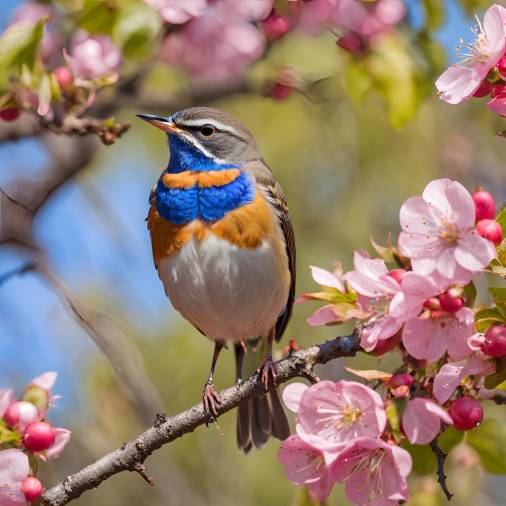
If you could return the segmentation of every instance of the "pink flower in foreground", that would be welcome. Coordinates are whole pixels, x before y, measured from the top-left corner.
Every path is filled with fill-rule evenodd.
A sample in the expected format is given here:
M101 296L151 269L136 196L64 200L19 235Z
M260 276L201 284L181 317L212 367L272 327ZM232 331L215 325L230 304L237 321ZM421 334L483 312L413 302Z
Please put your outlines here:
M474 320L474 312L469 308L463 308L454 314L444 313L435 317L419 317L408 320L403 328L402 341L409 354L420 360L426 360L430 363L437 361L446 351L452 360L461 360L471 355L472 351L468 344L468 338L475 333Z
M303 394L307 391L310 387L300 382L291 383L285 387L282 393L282 398L287 408L293 412L298 413L301 399Z
M395 445L388 444L380 439L360 438L352 442L337 458L330 467L330 474L333 481L338 482L344 482L346 495L350 501L360 506L397 506L400 501L408 500L408 492L406 479L412 469L412 460L410 454L405 450Z
M177 24L181 24L186 22L193 18L202 14L207 6L207 0L145 0L146 3L155 9L166 22Z
M451 104L457 104L472 97L486 78L489 72L498 62L504 53L506 41L506 9L499 5L494 4L485 12L483 25L478 20L477 39L473 45L465 45L461 48L466 51L465 58L460 62L448 68L436 81L436 86L440 94L441 99Z
M297 423L297 432L301 438L323 448L332 445L347 443L352 439L359 437L379 437L385 429L386 423L386 415L383 400L377 392L358 382L342 380L336 383L329 381L322 381L313 385L302 394L298 410Z
M110 37L103 35L97 35L91 36L84 32L80 32L72 39L70 54L65 52L66 59L75 77L85 80L93 80L99 78L106 77L110 79L117 79L119 68L122 62L121 53Z
M325 501L330 494L333 485L328 472L328 466L335 458L335 454L325 452L304 441L296 435L292 435L283 442L278 453L278 458L285 469L285 473L288 479L297 485L308 484L311 496L316 500L321 501Z
M161 58L168 64L180 66L191 76L199 79L219 81L236 78L254 61L260 57L265 47L265 39L263 33L223 0L210 5L204 15L193 19L180 30L167 36L164 41L161 50Z
M0 504L3 506L26 506L27 502L25 497L21 490L22 482L29 476L29 463L28 458L22 451L15 449L0 450Z
M399 245L403 253L411 259L413 271L425 276L431 276L438 284L467 284L474 274L483 270L497 256L493 243L477 235L474 229L476 212L473 200L470 194L460 183L445 178L429 182L421 196L411 197L401 206L400 219L402 230L399 239Z
M433 392L434 396L441 405L449 399L465 377L470 375L479 376L487 376L495 372L495 361L484 355L481 351L477 351L466 360L464 361L447 363L443 365L435 377L433 387Z
M393 277L386 267L384 261L379 259L371 259L359 252L355 252L354 257L355 270L343 275L346 282L363 297L359 300L365 309L371 312L373 316L364 327L361 339L361 346L367 351L371 351L377 346L378 342L389 338L397 333L407 319L417 316L422 309L424 300L438 293L438 288L429 280L424 277L412 272L405 273L399 281Z
M402 416L402 426L403 430L411 444L417 444L424 445L430 443L439 433L441 429L441 422L451 425L453 423L451 418L443 408L431 400L422 398L417 398L408 401L404 412Z

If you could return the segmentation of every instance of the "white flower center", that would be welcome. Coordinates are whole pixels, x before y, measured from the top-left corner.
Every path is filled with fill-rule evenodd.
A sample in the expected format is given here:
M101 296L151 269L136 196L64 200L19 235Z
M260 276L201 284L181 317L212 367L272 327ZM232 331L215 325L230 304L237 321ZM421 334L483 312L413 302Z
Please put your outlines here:
M464 59L459 63L464 63L470 61L482 63L486 62L491 56L490 48L481 22L476 15L476 25L472 30L476 37L476 38L473 44L466 43L460 38L460 45L456 47L457 55Z

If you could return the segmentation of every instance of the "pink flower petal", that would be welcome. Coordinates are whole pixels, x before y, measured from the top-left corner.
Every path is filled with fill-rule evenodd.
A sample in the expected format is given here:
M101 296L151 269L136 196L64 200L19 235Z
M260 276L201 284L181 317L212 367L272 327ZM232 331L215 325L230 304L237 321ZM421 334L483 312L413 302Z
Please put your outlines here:
M497 114L501 116L506 116L506 96L502 95L493 98L489 101L487 102L486 106L492 111Z
M425 234L437 231L438 225L435 221L433 216L429 209L426 201L421 196L415 196L406 200L401 207L399 216L401 226L404 232L415 234Z
M471 355L472 351L468 344L468 338L476 332L474 325L474 312L469 308L462 308L456 313L454 317L446 321L446 324L440 326L441 332L449 355L452 360L461 360Z
M45 452L45 457L49 460L58 458L63 451L65 447L69 441L71 436L71 431L63 428L54 428L55 437L55 441L53 445Z
M0 486L9 485L7 486L16 487L29 475L29 464L28 457L22 451L15 449L9 449L0 451Z
M444 404L448 400L459 385L462 378L465 365L465 362L460 362L450 363L443 365L435 377L433 388L433 393L435 397L440 404Z
M326 470L322 477L318 481L310 483L308 487L310 495L315 501L323 502L329 497L333 487L333 483L331 479L328 471Z
M341 281L337 277L336 275L329 271L315 266L310 266L312 276L315 282L320 285L335 288L340 291L344 291L344 287Z
M462 238L459 242L455 251L455 257L457 261L463 268L473 272L479 272L489 265L492 260L497 257L497 253L493 243L475 234L471 234Z
M12 389L0 389L0 417L1 419L4 415L9 406L15 401L14 393Z
M40 375L33 379L29 384L40 388L47 391L51 390L56 382L58 376L57 372L52 371L48 371Z
M451 209L452 222L460 229L474 228L476 214L474 202L470 193L457 181L451 181L446 188L446 196Z
M483 79L480 73L474 67L465 67L459 64L455 64L447 69L436 81L436 87L440 94L441 99L451 104L458 104L470 98L479 87Z
M302 395L306 392L309 387L301 382L295 382L290 384L285 387L282 393L282 398L285 405L288 409L296 413L298 412L300 402Z
M333 308L333 304L329 304L320 308L316 311L307 319L307 323L312 326L318 326L331 324L337 322L337 317L335 313L332 308Z
M501 55L504 52L506 39L506 9L499 5L495 4L486 10L484 17L483 27L489 49L492 55L496 56L497 54Z
M13 488L5 486L0 486L0 504L3 506L27 506L28 503L23 493L18 489Z
M406 322L403 331L402 340L408 352L414 357L421 360L426 359L431 363L436 361L445 353L445 343L439 331L439 326L430 319L414 318Z

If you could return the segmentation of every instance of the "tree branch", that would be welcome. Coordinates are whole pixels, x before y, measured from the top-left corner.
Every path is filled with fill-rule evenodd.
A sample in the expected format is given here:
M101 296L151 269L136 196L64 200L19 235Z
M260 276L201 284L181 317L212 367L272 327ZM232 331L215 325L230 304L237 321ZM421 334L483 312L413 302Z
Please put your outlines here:
M452 499L453 495L448 489L446 481L447 477L445 473L444 467L447 455L443 451L440 447L438 443L438 439L436 437L430 444L431 449L436 456L437 464L437 470L436 472L440 486L446 497L449 502Z
M79 497L86 491L97 487L110 477L124 471L139 472L149 483L153 482L143 463L154 451L202 425L213 421L213 416L205 412L200 403L187 410L169 418L162 414L157 415L154 425L136 438L81 470L69 476L61 483L46 491L43 496L43 503L47 506L62 506ZM274 363L278 385L296 377L307 377L307 371L317 364L323 364L338 357L353 356L360 348L358 335L339 337L330 341L291 353L288 357ZM219 416L238 406L242 402L265 394L264 387L258 375L254 374L240 385L229 388L220 393L222 401L217 410Z

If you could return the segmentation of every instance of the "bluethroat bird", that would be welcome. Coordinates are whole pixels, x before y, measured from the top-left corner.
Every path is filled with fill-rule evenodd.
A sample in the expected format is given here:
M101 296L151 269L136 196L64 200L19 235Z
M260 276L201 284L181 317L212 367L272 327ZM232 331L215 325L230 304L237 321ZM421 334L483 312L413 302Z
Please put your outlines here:
M230 342L234 344L237 367L237 381L241 382L244 357L249 345L255 348L265 344L265 357L258 370L266 389L265 396L241 404L238 409L237 438L239 447L247 452L254 446L260 448L271 435L284 441L289 435L289 425L276 388L269 389L270 379L275 385L275 371L272 359L272 341L280 339L291 316L295 289L295 240L290 217L284 194L261 155L252 135L236 118L214 108L197 107L183 110L167 118L143 114L138 117L167 133L170 152L169 162L150 194L150 208L147 220L151 237L154 262L166 293L175 309L198 330L214 342L214 351L210 373L203 392L203 403L205 410L216 416L220 398L213 385L215 366L221 350Z

